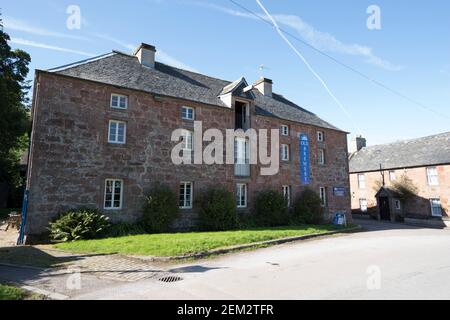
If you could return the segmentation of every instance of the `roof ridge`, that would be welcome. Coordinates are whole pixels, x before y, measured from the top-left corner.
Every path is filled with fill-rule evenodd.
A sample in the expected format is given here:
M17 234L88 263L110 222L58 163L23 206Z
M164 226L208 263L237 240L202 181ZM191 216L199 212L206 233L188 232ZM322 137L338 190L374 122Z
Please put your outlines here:
M430 135L416 138L406 139L390 142L382 144L378 144L365 147L362 149L360 150L363 150L371 148L387 146L399 144L406 143L414 142L431 138L439 136L443 136L449 134L450 134L450 131L449 131L447 132L446 132Z

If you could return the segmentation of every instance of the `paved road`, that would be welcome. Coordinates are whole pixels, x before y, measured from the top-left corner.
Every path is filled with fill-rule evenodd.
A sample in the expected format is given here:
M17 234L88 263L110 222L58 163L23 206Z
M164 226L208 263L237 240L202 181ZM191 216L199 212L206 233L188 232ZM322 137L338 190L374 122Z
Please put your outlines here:
M152 280L146 280L78 296L83 299L281 299L450 299L450 230L423 229L394 224L360 221L369 231L355 234L284 245L226 256L216 259L180 267L176 270L182 273L184 280L173 283L162 283Z
M365 221L357 221L367 228L367 232L289 244L236 254L170 268L168 271L177 272L184 280L167 284L153 279L145 279L129 283L119 282L108 282L85 275L81 276L82 289L62 292L74 299L398 299L450 299L450 230L423 229L394 224ZM60 276L61 282L66 280Z

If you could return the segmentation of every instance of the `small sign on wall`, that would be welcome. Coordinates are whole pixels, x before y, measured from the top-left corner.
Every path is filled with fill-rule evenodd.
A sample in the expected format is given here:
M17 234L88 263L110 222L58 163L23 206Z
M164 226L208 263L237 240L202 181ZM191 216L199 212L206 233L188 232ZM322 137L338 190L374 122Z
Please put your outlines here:
M333 191L334 196L340 197L344 197L346 194L346 189L343 187L335 187L334 186Z

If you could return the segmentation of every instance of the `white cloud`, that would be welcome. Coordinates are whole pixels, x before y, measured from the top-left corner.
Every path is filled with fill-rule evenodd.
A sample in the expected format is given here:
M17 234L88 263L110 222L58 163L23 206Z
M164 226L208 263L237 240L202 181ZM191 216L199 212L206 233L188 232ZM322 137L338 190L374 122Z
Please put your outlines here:
M71 53L89 57L93 57L97 55L95 54L77 50L74 50L66 48L50 45L25 39L12 37L10 41L11 43L28 46L45 49L63 52Z
M38 26L32 25L24 21L10 17L3 17L2 20L3 20L4 28L8 30L20 31L25 33L42 36L54 37L71 39L78 40L88 40L85 38L80 36L72 35L64 33L57 32L43 28Z
M337 39L331 34L317 30L312 26L304 21L299 16L284 14L274 14L273 17L279 25L283 25L293 29L309 44L323 51L332 52L348 55L357 56L364 58L365 62L382 68L391 71L398 71L404 69L404 66L395 65L373 54L373 49L369 47L357 44L347 44ZM190 4L204 7L220 11L234 16L252 19L258 19L255 15L209 3L201 2L191 2ZM259 17L267 21L269 21L266 16L258 15Z

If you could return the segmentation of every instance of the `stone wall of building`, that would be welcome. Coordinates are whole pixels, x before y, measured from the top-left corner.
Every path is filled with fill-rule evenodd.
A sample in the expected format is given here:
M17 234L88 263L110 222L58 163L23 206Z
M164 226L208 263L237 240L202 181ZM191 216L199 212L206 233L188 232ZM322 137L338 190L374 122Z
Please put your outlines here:
M45 231L50 219L67 209L83 207L103 208L105 179L122 179L124 183L123 206L121 210L110 210L104 211L114 221L134 221L139 217L145 194L153 183L165 182L178 192L180 181L192 181L194 186L194 197L201 189L211 185L221 184L234 191L238 179L234 177L234 165L173 165L170 156L175 142L171 142L172 131L179 128L193 129L193 122L182 120L181 109L183 105L195 108L195 119L203 122L203 130L210 128L219 128L225 133L225 128L234 128L234 110L166 97L43 72L39 72L36 79L37 93L33 106L34 116L30 170L29 174L30 196L28 212L27 234L36 234ZM280 139L291 145L291 161L282 165L279 175L262 177L257 166L252 166L251 177L243 180L248 183L250 209L256 191L266 188L281 190L282 185L291 185L293 197L301 188L299 181L299 159L298 133L303 132L307 133L311 141L312 186L317 192L320 185L328 188L328 212L346 212L349 216L350 212L346 133L338 131L291 123L268 117L256 116L254 106L251 106L252 128L279 128L282 123L290 125L290 137ZM108 143L108 120L126 121L126 145L117 145ZM326 165L317 165L317 129L325 132ZM110 108L111 92L128 96L128 110L118 110ZM195 221L195 204L193 210L182 210L182 217L178 223L178 227L190 227ZM348 191L344 197L333 197L333 187L344 187Z
M418 189L417 196L407 202L402 210L405 214L411 217L420 217L424 218L431 217L431 210L430 199L440 199L444 217L450 215L450 165L432 166L437 168L439 180L439 185L435 186L429 186L427 178L427 167L408 168L404 169L390 170L383 171L385 179L385 183L387 187L392 186L389 172L394 171L397 181L404 173L410 178ZM358 176L355 172L350 175L351 195L351 200L352 210L357 211L361 210L359 200L363 198L367 200L369 208L376 208L377 204L375 196L382 177L380 172L365 172L366 188L364 189L359 188L358 181Z

